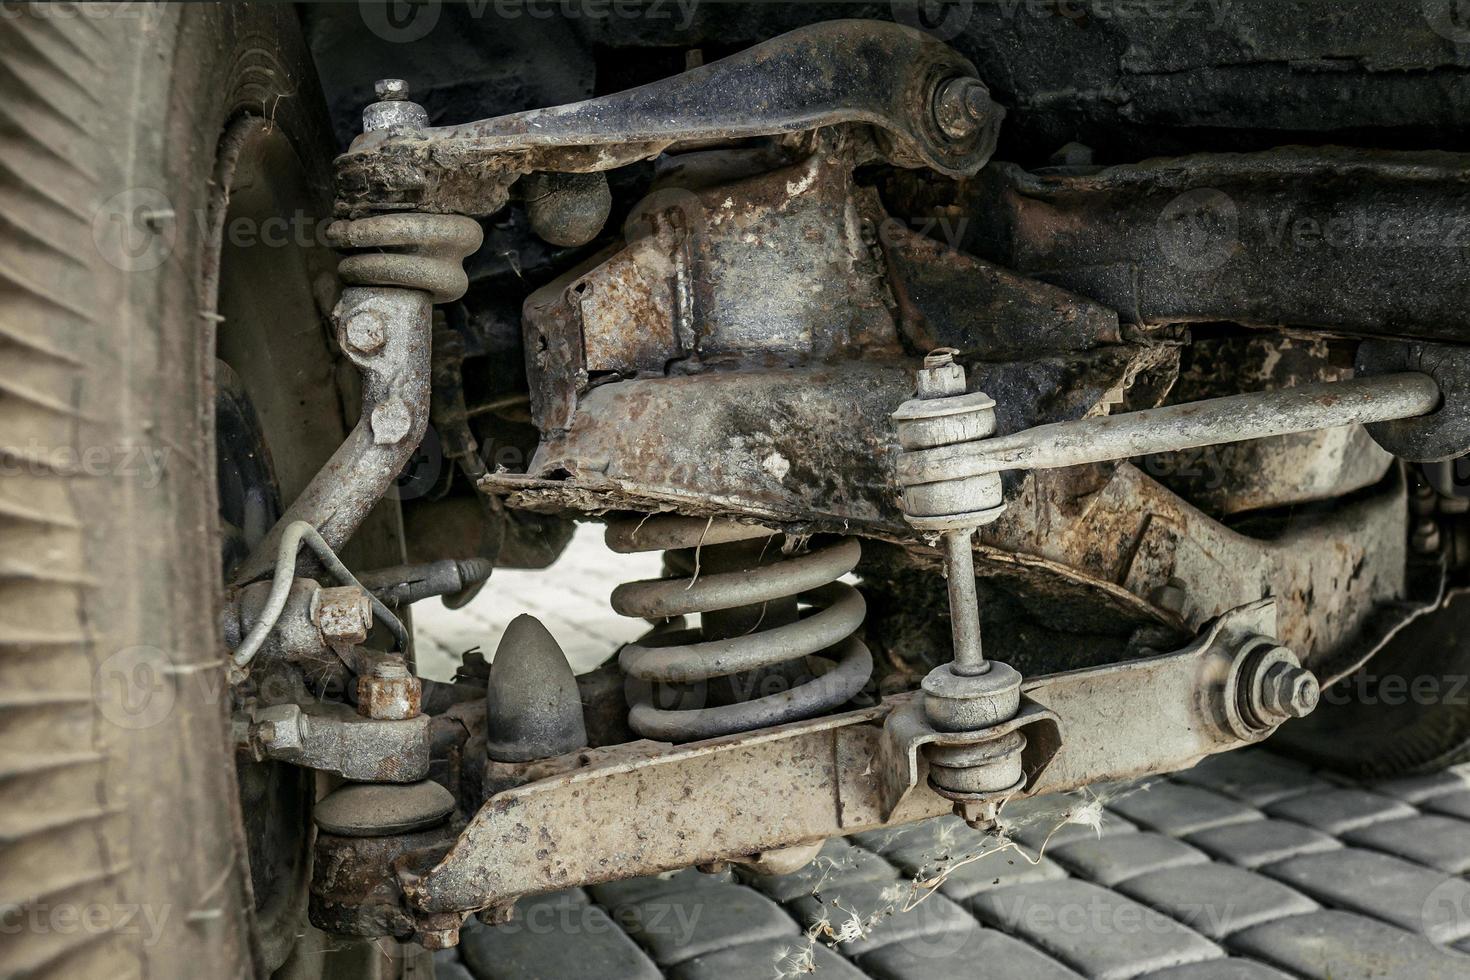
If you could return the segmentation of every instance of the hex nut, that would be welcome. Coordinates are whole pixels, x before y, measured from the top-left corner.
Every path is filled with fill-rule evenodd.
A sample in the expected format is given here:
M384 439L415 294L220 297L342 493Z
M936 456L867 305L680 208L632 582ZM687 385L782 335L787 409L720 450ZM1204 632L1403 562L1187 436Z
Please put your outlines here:
M299 706L292 704L281 704L266 707L255 712L252 736L262 747L270 749L274 754L304 750L306 729L305 717Z
M312 607L312 620L329 644L338 643L359 644L365 641L372 624L372 607L370 597L366 591L355 585L320 589L315 595Z
M395 78L378 79L374 85L374 92L378 100L385 101L403 100L408 98L410 89L406 80Z
M980 80L975 78L954 78L942 84L935 93L933 107L934 117L941 131L949 138L959 140L971 136L981 125L990 111L991 101L988 90Z
M355 351L365 354L372 354L382 349L387 340L387 327L381 314L369 308L359 307L347 316L343 325L343 333L344 343Z
M371 667L370 673L359 677L357 684L358 711L362 716L378 720L404 720L419 716L422 700L422 682L410 673L405 664L397 660L380 660Z
M1263 681L1262 689L1263 707L1272 715L1283 718L1300 718L1308 714L1316 707L1320 697L1320 687L1315 676L1306 669L1285 664L1276 664L1268 672Z

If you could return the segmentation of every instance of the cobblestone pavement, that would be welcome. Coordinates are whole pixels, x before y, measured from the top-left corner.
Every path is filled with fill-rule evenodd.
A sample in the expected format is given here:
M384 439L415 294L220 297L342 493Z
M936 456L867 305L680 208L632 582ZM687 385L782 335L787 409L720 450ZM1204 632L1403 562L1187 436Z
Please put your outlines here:
M471 920L459 948L439 954L438 975L445 980L612 980L667 977L677 980L769 980L804 976L912 980L1096 977L1159 980L1255 980L1259 978L1470 978L1470 766L1431 776L1370 785L1350 783L1255 749L1209 759L1191 770L1139 786L1100 788L1095 796L1024 801L1008 810L1011 844L975 833L951 817L828 843L818 861L794 875L759 879L685 871L522 900L511 924L489 929ZM595 537L583 531L577 538L575 570L526 574L524 587L497 572L496 613L472 625L474 642L493 650L496 622L536 608L557 636L570 636L584 667L604 656L596 625L583 638L568 622L600 622L608 589L619 579L656 573L656 567L606 575ZM420 642L450 619L419 618ZM464 648L453 634L441 634L444 650Z

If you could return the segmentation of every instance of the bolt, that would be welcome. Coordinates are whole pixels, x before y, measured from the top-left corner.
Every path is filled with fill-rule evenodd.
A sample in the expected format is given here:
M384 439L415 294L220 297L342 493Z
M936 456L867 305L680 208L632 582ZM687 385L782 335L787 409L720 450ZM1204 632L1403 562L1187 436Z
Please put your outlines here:
M372 609L370 596L358 586L344 586L320 589L314 594L311 609L312 622L319 628L324 639L330 644L338 643L357 644L365 640L372 626Z
M953 348L939 348L926 355L922 367L916 376L916 397L923 399L942 397L965 393L965 369L953 361L958 351Z
M375 679L392 680L402 679L411 676L405 664L397 660L379 660L371 667L371 674Z
M362 716L378 720L404 720L420 715L422 700L422 683L409 672L406 662L396 657L374 658L365 675L359 676L357 684L358 712Z
M951 139L960 140L972 136L992 113L994 105L984 84L977 78L955 78L944 83L936 90L933 109L935 119L943 133Z
M370 419L375 443L382 445L396 444L403 441L409 434L413 426L413 417L407 405L398 397L388 397L373 408Z
M365 354L372 354L382 349L387 340L387 328L383 317L376 311L360 307L349 315L343 327L343 336L346 345L356 351Z
M516 903L514 899L493 904L477 911L475 915L479 922L487 926L493 926L506 923L512 920Z
M378 101L404 101L408 99L409 91L409 86L406 80L394 78L376 80L374 86L374 91Z
M1184 584L1179 578L1170 578L1166 583L1152 590L1149 596L1149 601L1155 606L1162 610L1172 613L1177 616L1182 616L1187 598Z
M1263 706L1270 714L1280 717L1300 718L1310 713L1317 705L1320 698L1320 689L1316 676L1304 668L1279 662L1267 672L1262 684L1262 696Z
M176 216L174 210L169 208L144 211L140 216L143 222L151 231L158 233L173 222Z
M363 114L363 127L365 132L373 132L393 130L404 131L416 131L428 126L428 112L419 104L409 100L409 86L403 79L383 79L376 82L374 88L378 100L365 108Z

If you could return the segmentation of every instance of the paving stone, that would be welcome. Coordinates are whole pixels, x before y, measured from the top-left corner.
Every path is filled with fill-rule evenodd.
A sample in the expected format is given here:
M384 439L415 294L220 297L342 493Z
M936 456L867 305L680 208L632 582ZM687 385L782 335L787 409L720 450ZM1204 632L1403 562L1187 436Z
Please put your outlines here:
M1295 857L1263 868L1264 873L1281 880L1326 904L1359 912L1414 932L1420 932L1436 942L1448 943L1470 935L1470 917L1463 910L1470 909L1470 883L1382 853L1347 846L1339 851Z
M785 940L770 940L738 945L693 957L674 966L666 973L670 980L775 980L777 976L796 977L816 976L820 980L862 980L864 974L838 954L803 937Z
M619 906L615 913L616 919L659 965L666 967L687 959L734 945L764 940L794 939L799 933L796 923L774 902L752 889L732 884L693 888L682 891L656 894Z
M434 980L476 980L465 965L459 959L459 953L457 947L445 950L440 950L434 954Z
M1257 807L1294 795L1329 788L1330 784L1315 776L1303 764L1258 750L1249 750L1211 755L1190 769L1171 775L1171 780L1210 789Z
M1321 852L1341 848L1341 843L1337 839L1307 826L1290 821L1267 819L1258 821L1213 828L1189 835L1185 840L1215 857L1248 868L1253 868L1300 854Z
M955 862L940 886L940 892L953 899L962 900L987 889L1062 878L1066 876L1064 869L1045 855L1037 859L1035 852L1019 844L1015 846L991 851L973 860L962 858ZM1127 839L1131 833L1109 839Z
M1145 974L1137 980L1291 980L1288 974L1252 960L1236 957L1207 961L1170 968Z
M1380 781L1370 784L1369 789L1415 804L1443 794L1461 791L1470 791L1470 771L1462 767L1453 767L1436 773Z
M1194 786L1159 780L1148 788L1113 801L1110 807L1134 823L1173 836L1181 836L1213 827L1261 819L1260 811L1214 791Z
M751 875L747 883L777 902L785 903L844 883L873 880L890 881L899 878L899 871L878 855L838 837L826 842L818 856L805 867L791 874L775 876Z
M1407 804L1393 797L1359 788L1341 788L1289 798L1266 806L1265 810L1270 815L1299 822L1335 835L1382 820L1398 819L1415 815L1417 811Z
M1173 838L1150 832L1145 832L1102 839L1076 841L1050 850L1053 859L1076 875L1100 884L1110 886L1131 876L1180 865L1205 863L1209 858L1198 850Z
M964 851L985 836L971 829L958 817L947 815L941 817L893 828L884 828L857 834L850 839L861 846L875 852L892 862L894 854L921 854L925 853L944 854L955 848Z
M1436 796L1424 802L1420 807L1424 810L1442 814L1470 821L1470 790Z
M1327 910L1263 924L1236 933L1227 941L1231 949L1266 961L1298 975L1323 980L1463 980L1470 975L1470 958L1443 950L1421 937L1363 916L1336 910Z
M901 941L889 944L862 956L858 961L867 976L880 980L974 980L982 976L987 980L1076 980L1079 975L1026 943L993 930L973 925L968 930L942 935L943 946L936 942L923 945Z
M857 934L840 942L840 951L847 957L857 957L885 945L899 941L918 942L920 938L937 934L958 932L974 927L974 921L961 907L940 893L930 894L906 911L899 911L923 893L916 893L904 882L889 883L867 881L845 884L841 888L824 891L821 898L811 897L796 900L787 906L808 930L825 920L829 928L817 937L831 942L832 934L843 936L850 930Z
M1110 810L1102 809L1100 822L1094 827L1086 823L1067 822L1082 812L1083 807L1096 805L1079 795L1063 795L1024 799L1007 805L1002 814L1007 832L1014 840L1036 852L1044 845L1048 848L1079 840L1136 832L1137 828L1132 823Z
M734 881L734 875L727 871L709 875L691 867L673 873L620 880L589 886L588 890L597 903L612 911L625 904L638 901L653 895L683 891L690 888L711 887L728 884Z
M1317 910L1317 904L1306 896L1276 881L1250 871L1219 863L1210 863L1203 866L1166 869L1127 879L1118 885L1118 890L1215 940L1219 940L1238 930L1263 922Z
M1453 874L1460 874L1470 869L1470 822L1440 815L1429 814L1371 824L1366 827L1343 834L1343 840L1348 843L1388 853Z
M462 930L459 949L462 960L477 980L542 980L583 977L605 980L657 980L661 975L654 963L601 907L587 903L580 895L556 894L521 899L512 922L489 928L471 917Z
M982 892L966 904L985 923L1021 937L1081 973L1104 980L1134 976L1142 972L1222 956L1220 948L1202 936L1155 911L1100 886L1074 878Z

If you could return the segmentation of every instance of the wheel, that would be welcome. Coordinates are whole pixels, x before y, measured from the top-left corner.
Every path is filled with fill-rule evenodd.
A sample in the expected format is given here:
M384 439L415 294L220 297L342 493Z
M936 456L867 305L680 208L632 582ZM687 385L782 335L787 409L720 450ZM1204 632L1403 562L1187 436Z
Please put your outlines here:
M1470 759L1470 634L1464 626L1470 618L1470 596L1454 594L1441 607L1409 623L1363 669L1324 690L1320 704L1310 716L1284 725L1274 737L1275 744L1299 757L1359 777L1372 778L1433 772Z
M291 6L30 6L0 20L0 196L0 338L8 367L0 387L0 590L0 668L3 672L0 905L6 912L4 972L32 976L373 976L403 973L410 961L368 945L323 943L303 920L314 785L297 770L236 762L219 628L223 572L334 449L356 408L345 404L321 311L335 298L334 258L319 242L330 198L327 176L333 145L318 86ZM396 510L385 505L353 543L347 560L402 559ZM266 447L265 467L236 451L253 439ZM223 382L217 450L216 376Z

